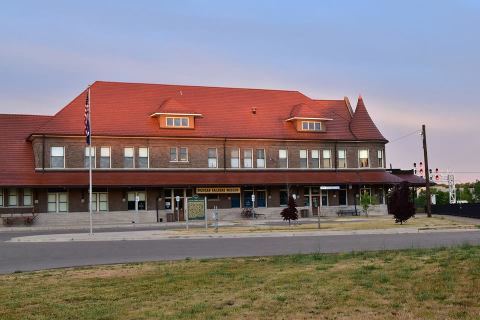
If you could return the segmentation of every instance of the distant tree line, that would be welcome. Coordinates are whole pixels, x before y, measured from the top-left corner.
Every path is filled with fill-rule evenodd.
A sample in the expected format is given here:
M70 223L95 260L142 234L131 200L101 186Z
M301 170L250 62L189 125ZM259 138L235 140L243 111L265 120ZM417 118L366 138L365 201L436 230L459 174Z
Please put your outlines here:
M478 180L474 183L456 184L456 195L457 201L465 201L469 203L480 203L480 181ZM431 188L431 194L436 194L436 204L442 205L443 204L449 204L449 192L439 190L434 187ZM425 192L423 189L418 195L415 200L415 206L423 208L426 204L426 199Z

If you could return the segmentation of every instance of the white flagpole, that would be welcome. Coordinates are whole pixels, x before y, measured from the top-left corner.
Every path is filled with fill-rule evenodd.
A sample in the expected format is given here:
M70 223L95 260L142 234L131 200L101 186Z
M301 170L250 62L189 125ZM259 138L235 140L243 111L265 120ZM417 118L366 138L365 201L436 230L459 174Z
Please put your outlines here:
M92 209L92 162L91 164L92 158L92 139L91 112L91 104L90 85L88 88L88 97L89 107L88 105L89 110L88 114L89 130L89 143L90 141L89 148L89 209L90 229L90 235L93 235L93 230Z

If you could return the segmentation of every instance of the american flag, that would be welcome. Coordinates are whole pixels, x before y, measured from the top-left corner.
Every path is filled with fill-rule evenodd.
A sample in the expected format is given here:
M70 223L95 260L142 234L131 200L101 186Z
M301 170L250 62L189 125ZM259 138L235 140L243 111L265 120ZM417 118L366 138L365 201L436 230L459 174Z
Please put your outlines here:
M87 92L85 107L85 132L87 146L91 144L91 138L90 119L90 89L88 89Z

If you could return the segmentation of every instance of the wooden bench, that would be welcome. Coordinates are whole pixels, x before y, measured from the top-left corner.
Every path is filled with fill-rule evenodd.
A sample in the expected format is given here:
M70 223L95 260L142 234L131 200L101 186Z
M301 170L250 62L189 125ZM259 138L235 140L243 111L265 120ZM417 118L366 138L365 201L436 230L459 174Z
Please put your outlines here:
M23 224L27 225L31 225L34 221L36 217L36 214L32 213L11 213L9 214L1 214L0 217L2 219L3 225L5 225L9 226L14 224L17 222L23 222Z

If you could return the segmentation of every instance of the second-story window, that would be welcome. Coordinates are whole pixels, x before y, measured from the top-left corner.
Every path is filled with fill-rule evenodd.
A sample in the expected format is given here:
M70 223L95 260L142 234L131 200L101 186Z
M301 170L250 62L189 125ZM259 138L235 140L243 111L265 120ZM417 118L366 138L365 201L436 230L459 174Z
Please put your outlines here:
M308 151L306 150L300 150L300 168L308 168Z
M188 127L189 125L189 118L187 117L166 117L166 126L169 127Z
M209 148L208 151L208 167L211 168L217 168L217 148Z
M280 149L279 152L279 163L278 161L279 168L288 168L288 151L285 149Z
M377 151L378 163L378 167L382 168L384 167L384 163L383 150L379 150Z
M3 190L4 189L0 188L0 207L4 205L4 201L3 198L4 200Z
M232 149L231 152L231 167L234 168L239 168L240 163L239 158L239 149Z
M251 149L245 149L244 152L244 168L252 168L253 166L253 150Z
M323 150L322 154L323 156L323 168L330 168L332 167L331 156L331 150Z
M100 168L111 168L111 151L110 147L101 147L100 150Z
M319 154L319 150L311 150L311 164L312 168L318 168L320 167Z
M96 162L95 160L96 158L96 151L95 147L86 147L85 150L84 162L84 166L85 168L89 168L90 154L91 156L91 167L93 168L97 167L95 166Z
M184 147L171 147L170 150L170 162L188 162L188 148Z
M265 149L256 149L256 157L257 155L256 162L256 167L259 168L264 168L266 167L265 156Z
M53 168L65 168L64 148L65 147L51 147L50 167Z
M346 155L346 151L344 150L338 150L338 168L346 168L347 166Z
M125 147L124 150L124 168L134 168L134 148L132 147Z
M369 150L367 149L361 149L358 151L359 163L359 167L362 168L368 168L369 166Z
M138 167L141 168L149 168L149 151L148 147L139 147L138 150Z

